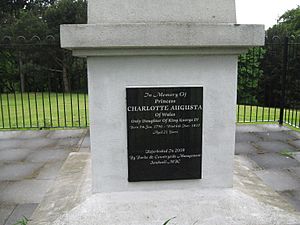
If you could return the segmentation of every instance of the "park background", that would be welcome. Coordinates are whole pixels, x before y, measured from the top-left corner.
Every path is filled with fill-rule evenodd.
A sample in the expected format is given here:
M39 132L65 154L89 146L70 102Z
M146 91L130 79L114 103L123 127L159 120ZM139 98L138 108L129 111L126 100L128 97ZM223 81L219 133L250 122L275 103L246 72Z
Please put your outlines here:
M87 2L83 0L62 0L58 1L52 0L5 0L0 2L0 123L0 129L30 129L35 128L39 129L77 127L89 127L88 98L88 87L86 65L85 59L73 57L70 51L60 48L59 24L82 24L87 23ZM241 123L256 122L278 122L299 129L300 125L300 6L287 11L279 17L277 23L266 30L266 44L262 47L250 48L248 52L239 57L238 72L237 111L237 122Z

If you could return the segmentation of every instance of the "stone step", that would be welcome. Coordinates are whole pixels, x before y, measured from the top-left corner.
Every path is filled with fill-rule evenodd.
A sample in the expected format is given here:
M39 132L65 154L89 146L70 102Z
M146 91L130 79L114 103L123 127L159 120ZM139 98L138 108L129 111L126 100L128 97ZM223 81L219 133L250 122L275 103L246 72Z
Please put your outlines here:
M58 176L54 182L52 186L48 191L44 197L42 201L36 209L31 217L30 221L28 225L43 225L50 224L61 215L69 211L77 205L84 201L87 197L91 195L91 173L90 153L86 152L72 152L68 157L61 169Z

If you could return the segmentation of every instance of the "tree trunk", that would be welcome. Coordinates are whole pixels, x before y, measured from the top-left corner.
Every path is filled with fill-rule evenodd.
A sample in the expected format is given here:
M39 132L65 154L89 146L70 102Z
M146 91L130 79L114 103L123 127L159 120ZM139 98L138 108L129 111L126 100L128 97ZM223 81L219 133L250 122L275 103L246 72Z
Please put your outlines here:
M24 93L25 91L25 79L22 67L23 67L22 56L21 51L19 51L19 70L20 82L21 92Z
M70 92L70 88L69 83L67 71L67 65L66 60L65 53L63 53L63 59L62 64L63 70L62 74L63 78L64 91L66 92Z

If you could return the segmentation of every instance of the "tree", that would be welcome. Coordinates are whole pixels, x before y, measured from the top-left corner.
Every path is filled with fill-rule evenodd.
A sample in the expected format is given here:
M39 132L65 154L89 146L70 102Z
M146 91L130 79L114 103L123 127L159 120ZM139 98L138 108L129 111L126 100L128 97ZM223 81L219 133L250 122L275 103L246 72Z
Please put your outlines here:
M12 16L16 16L20 13L18 12L25 7L27 3L25 0L1 0L0 3L0 20L1 24L2 24L6 23L7 17Z
M286 103L289 106L295 105L295 102L299 102L300 96L300 57L300 48L296 47L295 43L299 43L300 39L296 39L300 34L300 6L296 8L288 11L279 17L277 24L267 30L266 44L264 48L258 48L250 49L248 53L240 56L239 61L238 98L239 96L239 103L247 104L257 104L267 106L279 107L281 102L282 90L282 76L284 72L284 48L288 48L287 60L288 64L287 78L285 84L287 88L285 93L288 97ZM290 37L288 46L284 46L285 37Z
M68 93L73 87L78 88L77 74L85 70L86 66L83 61L75 60L70 51L61 49L59 45L59 25L65 23L87 23L87 4L85 0L0 0L0 67L1 77L5 84L0 82L0 89L29 91L34 90L44 91L51 87L51 78L51 74L56 73L62 74L60 79L64 85L56 85L58 91L64 90ZM49 42L46 43L45 38L52 34L55 40L49 46ZM7 42L9 36L12 38L10 42ZM38 85L32 85L33 82Z
M48 26L50 32L55 36L58 41L59 39L59 30L61 24L82 24L87 23L87 2L84 0L60 0L51 6L46 10L44 18ZM73 62L73 57L69 51L58 49L55 54L56 62L61 66L62 70L62 78L64 85L64 89L67 93L71 90L70 79L69 75L72 70Z
M278 22L279 26L283 27L284 30L290 35L299 35L300 33L300 6L297 7L297 8L290 10L289 10L282 15L279 19Z
M44 18L46 22L51 33L55 35L55 36L59 38L59 33L60 25L63 24L83 24L87 23L87 2L84 0L60 0L51 6L46 10Z
M300 41L300 5L294 9L289 10L279 17L277 24L267 30L267 36L268 50L266 56L264 60L264 70L266 78L265 86L272 84L272 100L274 103L274 98L276 99L280 99L282 86L285 85L286 89L286 105L290 107L296 107L296 101L299 108L300 106L299 102L300 96L300 48L296 46L298 46ZM284 72L284 61L285 56L283 53L287 48L287 53L286 57L288 66L287 67L287 76L286 81L283 85L282 80L282 76ZM284 44L287 37L288 39L288 44ZM277 100L277 106L279 101Z
M12 23L2 27L0 38L2 39L6 36L13 37L13 45L10 46L10 48L2 50L3 55L7 55L3 59L7 61L8 64L13 62L14 60L17 70L13 70L17 73L12 73L6 70L6 76L10 76L12 80L20 80L20 88L23 93L25 90L25 80L27 64L36 64L36 59L41 59L44 55L37 56L36 53L24 45L38 41L45 38L47 34L47 25L42 19L38 17L31 11L26 10L22 9L19 13L18 17L14 17ZM26 55L26 61L24 56L24 55ZM9 59L12 62L8 62ZM6 57L9 55L11 57ZM33 37L37 37L33 39Z
M245 54L240 55L239 59L238 72L238 100L239 104L258 104L257 91L258 86L263 74L263 70L261 68L261 61L265 53L264 49L260 47L256 47L248 50L249 51Z

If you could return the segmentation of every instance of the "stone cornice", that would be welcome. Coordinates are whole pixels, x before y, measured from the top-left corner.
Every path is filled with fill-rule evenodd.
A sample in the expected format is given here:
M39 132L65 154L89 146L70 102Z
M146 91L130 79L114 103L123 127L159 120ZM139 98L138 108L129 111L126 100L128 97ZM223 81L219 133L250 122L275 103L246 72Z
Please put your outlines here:
M167 23L127 23L117 24L113 23L97 24L88 24L66 25L61 25L61 47L73 50L75 55L87 56L106 55L132 55L181 54L238 54L249 47L264 45L264 40L265 34L263 25L216 24L190 23Z

